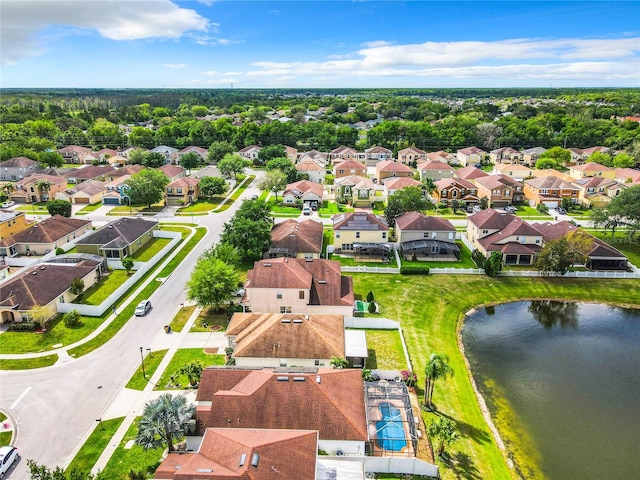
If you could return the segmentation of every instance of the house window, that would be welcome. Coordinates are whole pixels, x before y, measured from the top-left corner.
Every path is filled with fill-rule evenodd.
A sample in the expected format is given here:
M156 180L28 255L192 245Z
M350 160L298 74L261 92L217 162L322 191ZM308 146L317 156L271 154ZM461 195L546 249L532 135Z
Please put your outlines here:
M291 306L281 306L280 308L280 312L281 314L290 313L292 312L292 310Z
M448 239L454 239L454 232L449 232L448 237Z
M360 237L360 232L356 232L356 238L359 239Z
M335 232L335 234L336 238L340 238L340 232Z
M482 230L483 235L484 234L487 234L488 232L488 230L484 229L486 230Z
M286 367L287 365L287 360L285 359L280 359L279 363L280 367Z
M382 239L386 239L387 235L387 232L382 232Z
M445 197L447 196L447 191L448 190L444 189L442 191L442 196Z
M541 240L540 237L536 237L535 239L535 243L538 244L539 244Z
M173 189L171 188L167 188L167 192L170 194L174 193L173 192Z
M304 299L305 297L305 292L306 291L302 290L300 291L299 292L299 299Z
M323 366L325 365L325 361L323 360L316 359L314 362L315 366Z
M526 243L526 236L522 236L521 238L520 236L520 243L524 243L522 244Z
M178 188L177 191L178 194L182 194L183 193L181 188Z
M277 299L282 299L282 293L281 291L277 291Z
M423 238L429 238L429 234L428 232L424 232L423 234Z

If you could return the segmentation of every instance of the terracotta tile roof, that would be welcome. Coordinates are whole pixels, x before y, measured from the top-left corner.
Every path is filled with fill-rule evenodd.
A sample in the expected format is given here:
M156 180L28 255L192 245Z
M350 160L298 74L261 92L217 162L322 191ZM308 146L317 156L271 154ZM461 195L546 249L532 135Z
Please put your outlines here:
M494 170L503 171L514 171L523 173L532 171L532 168L517 164L497 164L493 166Z
M106 184L100 181L91 179L78 184L72 188L65 190L65 193L69 195L73 195L81 192L86 194L92 196L105 191L106 189Z
M455 170L454 175L456 177L469 180L487 176L489 175L485 172L472 166L467 166L462 168Z
M561 221L554 224L549 222L537 224L536 227L542 232L545 242L552 241L565 236L570 232L574 232L580 229L568 221ZM590 234L589 234L593 242L592 248L588 255L590 257L602 257L627 259L627 257L619 251L604 241Z
M334 231L337 230L370 230L387 231L389 228L384 218L368 212L349 212L335 215L332 218Z
M334 370L321 368L309 373L292 369L295 373L290 373L277 369L244 370L221 368L207 368L203 371L196 401L212 403L197 405L197 417L202 427L268 428L310 430L317 430L321 440L343 440L364 441L368 440L362 377L359 369ZM210 382L216 385L230 387L226 390L214 391L208 386Z
M544 169L540 170L536 169L532 169L533 176L538 177L543 177L552 176L557 177L568 182L573 182L574 178L567 174L551 169Z
M594 162L589 162L582 165L578 165L570 167L570 169L581 172L590 171L610 171L613 169Z
M377 163L375 168L377 173L386 172L413 173L413 169L407 165L397 162L393 160L385 160Z
M162 171L167 177L172 178L178 175L185 173L185 169L182 167L177 165L169 164L165 164L158 168L158 170Z
M442 150L439 151L427 153L427 159L431 161L444 162L446 163L449 159L451 159L455 158L455 155Z
M616 178L622 179L627 182L627 179L631 179L632 182L640 182L640 170L629 168L616 168L615 171Z
M11 245L16 243L33 244L47 244L56 242L81 229L89 228L91 225L91 220L85 220L65 217L58 215L54 216L37 223L2 240L1 244L5 246Z
M227 329L226 336L235 335L234 341L237 345L233 353L233 357L307 359L328 359L332 357L345 357L344 321L343 315L318 315L259 313L235 313L232 318Z
M320 259L306 259L282 258L263 260L254 263L254 268L247 272L247 281L244 285L246 289L254 288L293 289L311 289L309 304L314 305L341 306L354 305L354 298L352 278L341 275L339 261Z
M34 184L40 180L45 180L53 184L59 184L61 183L65 185L68 183L65 178L60 176L56 176L45 174L35 173L24 178L16 182L16 188L26 188L27 185Z
M307 193L312 193L321 198L322 198L323 194L323 188L322 184L315 183L308 180L302 180L287 185L284 191L283 195L286 195L290 193L294 194L297 198Z
M437 170L454 171L454 168L444 162L438 161L429 161L427 162L422 162L417 165L417 170Z
M542 177L531 179L524 180L524 183L529 185L537 189L547 189L580 190L570 182L568 182L558 177L552 176L548 176L546 177Z
M309 430L261 429L237 428L207 428L198 452L190 453L170 453L155 472L155 478L179 480L271 480L294 479L315 479L318 432ZM255 458L257 465L252 464Z
M181 187L187 189L192 189L200 183L200 179L192 177L182 177L168 184L165 188L179 188Z
M420 212L413 211L411 212L406 212L396 219L396 227L403 231L456 231L456 230L449 220L433 216L427 216Z
M300 222L293 219L289 219L283 222L278 223L274 226L271 232L271 248L284 248L299 253L320 253L322 249L323 235L323 227L322 223L311 220L307 220Z
M36 167L40 164L38 162L28 158L21 156L19 157L14 157L0 163L0 168L25 168Z
M457 150L458 153L461 153L466 155L475 154L486 154L486 152L474 146L470 147L469 147Z
M422 183L421 182L410 177L391 177L383 180L383 183L386 188L390 190L397 190L408 187L412 186L417 187L421 187Z
M61 296L64 292L68 290L73 279L77 277L83 278L100 265L99 261L83 260L76 264L55 264L43 263L37 264L33 267L28 267L24 273L16 275L2 284L2 299L0 303L0 307L7 307L22 311L28 310L34 307L47 305Z

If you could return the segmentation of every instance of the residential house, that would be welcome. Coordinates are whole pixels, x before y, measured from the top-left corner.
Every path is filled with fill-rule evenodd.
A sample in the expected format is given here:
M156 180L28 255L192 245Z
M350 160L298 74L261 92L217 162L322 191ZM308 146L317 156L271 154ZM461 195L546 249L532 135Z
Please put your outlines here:
M2 162L0 162L0 180L5 181L15 181L20 180L38 171L40 167L38 162L22 156L20 157L15 157Z
M379 146L375 146L365 150L364 154L364 158L366 163L373 166L378 162L386 160L393 160L393 154L391 150L384 147Z
M458 164L458 160L456 155L442 150L439 151L427 153L426 157L426 161L438 162L442 163L453 164Z
M595 147L591 147L583 149L583 155L586 156L587 161L590 156L597 152L610 155L614 154L614 152L611 148L603 146L593 146Z
M180 164L181 157L189 153L194 153L198 155L203 163L206 163L207 160L208 150L204 148L197 146L189 146L182 149L177 152L177 159L176 164Z
M0 242L0 256L33 255L43 255L57 249L86 233L92 230L91 221L64 217L57 214L52 217L31 225L24 229L12 235L3 238Z
M271 232L271 248L264 254L263 258L289 257L296 258L319 258L322 252L323 242L323 224L310 219L299 222L293 219L288 219L280 223L275 224Z
M285 154L286 158L287 158L294 163L297 161L298 155L298 149L293 147L287 146L285 146Z
M92 152L91 148L80 146L73 145L69 145L58 149L58 153L62 156L66 163L79 164L89 164L93 161L85 158Z
M454 177L471 181L477 178L484 177L488 176L489 174L473 166L468 166L461 168L454 170Z
M444 261L449 260L454 261L459 259L460 249L456 243L456 230L449 220L433 216L427 216L420 212L413 211L406 212L396 219L395 228L396 244L404 259L409 260L433 260Z
M384 192L387 199L393 195L398 191L404 188L411 187L415 187L422 188L422 184L421 182L410 177L391 177L383 180Z
M62 260L66 263L39 263L28 267L22 272L15 275L2 284L2 296L0 300L0 323L31 321L30 310L36 307L45 307L51 312L51 316L56 315L56 304L61 303L70 303L78 296L70 292L70 285L75 278L80 278L86 288L93 286L107 268L102 259L84 258L64 255L65 258L56 257L58 261Z
M520 181L533 176L533 169L520 164L512 163L501 163L494 165L492 174L496 175L497 174L505 175L515 180Z
M315 183L309 180L301 180L287 185L282 195L283 203L291 205L301 202L306 205L312 206L315 205L317 206L322 205L323 193L323 187L321 184Z
M345 160L345 161L335 164L333 168L333 172L336 179L353 175L361 177L366 177L367 173L367 167L362 163L356 160Z
M590 234L588 234L592 239L592 245L587 255L586 268L593 270L622 270L626 271L628 267L628 260L626 256L616 249L604 241ZM548 222L536 224L536 228L541 231L545 242L549 242L565 236L569 233L578 231L580 229L568 221L561 221L556 223L552 223Z
M556 177L568 182L573 182L574 178L567 174L553 169L533 169L532 172L533 176L537 178L543 177L552 176Z
M277 313L329 314L349 315L353 314L354 298L352 277L341 276L340 262L332 260L305 258L305 259L281 257L255 262L253 269L248 271L245 286L245 294L240 303L254 312Z
M153 237L153 230L157 229L159 223L141 218L126 217L111 222L101 228L90 235L76 242L76 248L79 253L89 253L103 256L109 259L121 259L134 253L148 243Z
M261 147L254 145L250 145L238 151L238 154L242 157L249 160L253 161L258 159L258 155L261 149Z
M389 259L389 252L388 245L389 239L388 235L389 227L386 221L383 217L367 212L353 212L337 214L332 217L334 233L334 246L336 253L342 253L353 254L357 257L367 257L372 256L371 260L380 260L384 261ZM380 246L373 245L384 244ZM368 254L371 249L371 255Z
M415 171L410 166L391 160L382 160L377 163L375 167L376 169L376 181L381 185L384 179L392 177L412 177Z
M466 235L471 244L486 257L490 256L492 252L496 251L503 254L503 263L507 265L533 265L535 260L543 245L542 233L533 226L524 221L515 215L507 213L502 213L492 209L488 209L469 216Z
M511 147L503 147L490 151L489 155L490 161L494 164L509 163L514 164L519 164L523 158L523 154L519 151Z
M10 199L18 203L32 203L45 202L55 198L57 193L64 191L67 187L67 180L63 177L36 173L22 179L15 184L15 190L10 195Z
M488 176L475 178L472 182L478 187L478 197L482 198L485 197L489 200L488 206L492 207L502 207L516 203L524 202L523 184L505 175L490 175Z
M105 183L105 192L103 195L101 200L104 205L112 205L129 204L128 190L129 191L128 181L131 175L123 175L125 176L118 177L109 182Z
M543 147L533 147L521 151L522 155L522 165L533 167L540 158L540 154L541 155L547 150Z
M571 153L571 157L568 165L581 165L585 162L589 155L585 154L582 149L577 148L573 147L566 148Z
M178 153L178 149L168 146L164 145L160 145L150 150L151 153L160 153L164 158L166 163L176 163L179 157Z
M261 428L289 430L318 430L318 448L332 455L364 455L365 443L368 439L364 389L361 374L358 369L338 369L320 368L309 371L297 368L262 369L222 368L209 367L203 370L199 388L196 395L196 412L197 422L201 429L229 427L251 429ZM296 476L287 478L314 478Z
M622 184L610 179L599 177L586 177L572 182L579 189L578 200L583 207L590 208L604 208L610 203L612 199L619 195L624 189L628 188L629 184Z
M636 184L640 184L640 170L629 168L615 168L615 180L620 183Z
M107 193L106 187L104 182L97 180L88 180L78 184L72 188L56 194L56 199L68 201L74 204L93 204L101 202L104 194Z
M158 168L158 170L162 171L169 180L171 182L175 181L182 178L186 176L186 170L182 167L178 165L170 164L166 164Z
M135 164L137 165L129 165L114 169L110 172L106 174L105 178L105 182L110 182L118 178L125 176L129 177L134 174L138 173L146 168L145 166Z
M305 152L298 155L298 161L306 158L310 158L314 160L325 167L329 160L329 156L327 153L316 150L311 150L306 152Z
M326 172L325 166L317 161L307 156L303 156L300 160L295 166L297 172L301 175L307 175L309 181L320 184L324 183Z
M134 146L130 146L118 152L118 156L126 158L127 160L128 161L132 152L137 151L144 152L148 151L147 149L139 147Z
M287 479L321 479L316 474L316 462L318 447L318 432L310 430L239 428L206 428L202 440L196 451L184 451L168 453L154 473L154 480L239 480L280 478Z
M459 164L465 167L469 165L473 166L481 163L483 159L487 156L487 152L474 146L469 147L457 150L456 156Z
M571 166L569 168L569 175L575 179L580 179L588 177L599 177L607 179L614 180L616 175L614 169L593 162L589 162L584 164Z
M95 180L104 181L114 169L111 165L89 165L85 167L72 169L71 171L67 172L62 175L66 179L68 183L78 184L90 180Z
M376 199L375 194L376 190L372 180L360 176L353 175L336 179L334 186L336 200L348 202L355 207L372 207Z
M580 189L571 183L554 176L548 176L524 180L524 194L531 206L537 206L542 204L550 208L556 208L561 206L563 199L567 199L574 204L578 203Z
M453 178L455 171L453 167L446 163L438 161L428 161L419 163L417 167L417 170L420 176L421 181L424 181L429 178L435 181L445 178Z
M17 210L1 209L0 212L0 240L18 233L24 230L33 224L27 222L25 212Z
M117 157L118 155L118 151L114 149L108 148L104 148L102 149L92 153L97 156L97 158L100 162L104 162L109 160L110 158Z
M329 155L330 159L334 161L334 163L338 163L342 161L349 160L356 160L358 157L358 151L351 147L341 146L331 151Z
M418 162L423 161L427 159L427 153L419 148L413 147L408 147L398 151L397 156L399 162L406 165L410 165L414 162Z
M346 358L344 315L315 315L268 313L234 313L225 333L229 347L234 349L232 356L237 367L269 367L274 368L291 366L311 368L329 366L332 357Z
M200 195L199 178L189 177L183 177L169 183L165 188L165 203L169 206L182 206L187 205L198 200Z
M431 195L435 202L438 203L442 202L449 205L451 201L455 199L461 202L465 202L465 206L473 206L479 204L478 187L470 181L459 178L450 178L436 181L436 189Z

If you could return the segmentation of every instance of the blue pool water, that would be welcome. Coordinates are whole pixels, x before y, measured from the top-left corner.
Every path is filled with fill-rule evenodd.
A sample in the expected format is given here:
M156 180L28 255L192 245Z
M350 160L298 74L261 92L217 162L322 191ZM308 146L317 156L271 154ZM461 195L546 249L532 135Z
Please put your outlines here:
M377 435L377 442L380 447L386 450L395 451L402 451L407 445L404 429L402 425L402 419L400 410L390 403L382 403L378 406L382 416L382 420L376 423Z

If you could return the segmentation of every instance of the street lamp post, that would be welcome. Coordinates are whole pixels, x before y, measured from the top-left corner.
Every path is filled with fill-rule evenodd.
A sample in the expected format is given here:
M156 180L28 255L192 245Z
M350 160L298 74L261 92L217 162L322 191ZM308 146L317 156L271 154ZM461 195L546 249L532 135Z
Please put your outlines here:
M140 346L141 363L143 375L143 376L146 380L146 374L144 360L144 352L143 354L144 348ZM149 351L152 349L148 348L147 347L147 351Z

